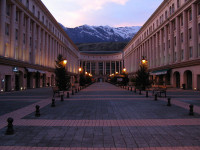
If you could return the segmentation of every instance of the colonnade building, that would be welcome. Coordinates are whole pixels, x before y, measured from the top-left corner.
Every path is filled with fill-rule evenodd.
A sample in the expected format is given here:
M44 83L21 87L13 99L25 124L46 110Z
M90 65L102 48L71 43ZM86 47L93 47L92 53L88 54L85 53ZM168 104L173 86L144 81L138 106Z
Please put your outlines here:
M80 66L83 70L83 72L86 72L92 74L93 77L98 81L105 81L110 75L118 73L119 74L121 73L123 66L124 68L123 59L123 53L115 51L99 51L101 52L93 51L86 52L82 51L84 52L80 52L80 58L79 62Z
M200 90L200 4L199 0L164 0L162 3L153 14L147 21L140 30L133 38L125 48L123 51L124 55L124 62L130 77L134 76L135 72L139 69L140 64L140 60L144 57L148 62L148 68L154 80L155 84L164 84L170 86L179 88L196 89Z
M62 54L64 58L68 60L67 69L69 73L73 75L78 73L78 60L79 52L77 48L69 38L65 32L41 1L42 0L0 0L0 70L0 91L8 91L49 86L55 85L55 76L54 72L55 66L55 61L57 58L58 54Z

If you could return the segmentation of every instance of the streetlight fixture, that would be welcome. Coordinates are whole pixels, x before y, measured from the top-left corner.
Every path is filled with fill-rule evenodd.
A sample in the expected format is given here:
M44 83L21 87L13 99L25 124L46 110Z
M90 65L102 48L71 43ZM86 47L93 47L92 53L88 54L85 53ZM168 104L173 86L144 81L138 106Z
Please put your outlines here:
M82 72L82 68L80 66L79 70L80 74Z
M67 60L63 60L63 65L66 65L67 64Z
M123 68L123 72L125 73L126 72L126 68Z
M143 55L141 62L143 65L147 64L147 61Z

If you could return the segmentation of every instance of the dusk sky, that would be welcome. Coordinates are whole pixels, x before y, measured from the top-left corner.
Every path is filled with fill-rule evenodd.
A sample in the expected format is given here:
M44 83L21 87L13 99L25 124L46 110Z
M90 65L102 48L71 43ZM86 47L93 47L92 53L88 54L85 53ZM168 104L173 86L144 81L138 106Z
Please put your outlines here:
M136 26L142 26L153 13L156 9L162 2L164 0L42 0L42 1L53 15L56 19L57 21L61 23L65 26L68 27L75 27L86 24L89 25L97 25L95 26L104 25L108 25L112 27Z

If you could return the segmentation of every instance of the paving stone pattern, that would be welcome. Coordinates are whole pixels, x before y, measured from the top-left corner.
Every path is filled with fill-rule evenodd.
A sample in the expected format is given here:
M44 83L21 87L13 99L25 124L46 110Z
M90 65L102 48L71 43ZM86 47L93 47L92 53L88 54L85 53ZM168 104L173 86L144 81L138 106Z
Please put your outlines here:
M172 150L177 149L187 150L200 149L200 109L199 105L200 93L191 91L169 91L168 95L172 98L172 107L166 106L167 102L166 98L158 98L158 101L154 101L154 97L150 95L149 99L145 97L145 92L140 95L114 86L107 83L96 83L72 96L71 93L69 99L65 98L65 102L61 102L59 97L56 97L56 108L50 108L52 92L50 88L29 90L22 92L13 92L12 96L5 94L0 94L0 103L10 111L4 111L0 112L0 150L15 149L36 149L71 150L75 149L92 150L121 150L125 149L150 150L168 149ZM14 123L15 135L5 135L6 127L6 117L14 115ZM41 106L41 117L37 118L34 115L34 107L37 103ZM188 108L192 102L195 106L195 116L188 116L189 111ZM26 105L24 103L24 98L28 97ZM3 100L6 96L8 101ZM21 107L16 107L18 105Z

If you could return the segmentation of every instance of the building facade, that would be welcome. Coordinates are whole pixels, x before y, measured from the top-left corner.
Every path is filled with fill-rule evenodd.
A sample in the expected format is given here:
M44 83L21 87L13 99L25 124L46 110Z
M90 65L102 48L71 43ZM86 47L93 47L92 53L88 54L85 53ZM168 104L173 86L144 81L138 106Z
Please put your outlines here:
M21 90L29 88L34 88L50 86L55 85L55 76L54 72L55 66L55 61L57 58L58 54L62 54L68 62L66 67L68 71L72 76L78 73L78 63L79 51L70 39L62 28L41 1L42 0L0 0L0 70L0 91L6 91Z
M83 70L83 72L86 72L92 74L92 75L96 80L97 81L104 81L112 74L120 73L118 74L120 74L123 67L123 53L119 52L109 52L111 53L100 51L102 52L80 52L79 65Z
M124 55L124 62L128 72L130 76L134 75L139 68L142 57L146 58L148 62L148 68L151 72L152 77L154 80L155 84L163 84L178 88L184 88L189 89L200 90L200 4L199 0L164 0L162 3L134 37L125 48L123 51Z

